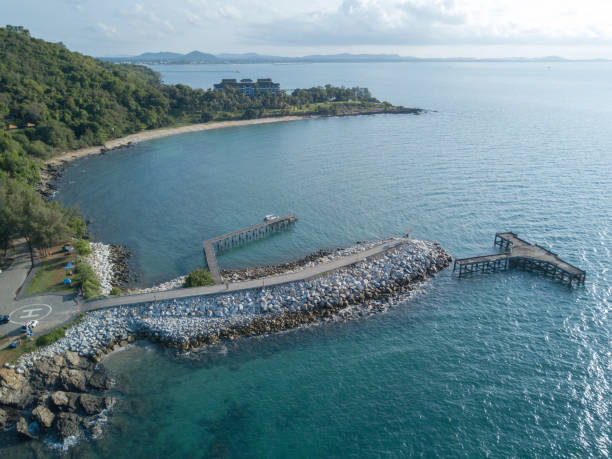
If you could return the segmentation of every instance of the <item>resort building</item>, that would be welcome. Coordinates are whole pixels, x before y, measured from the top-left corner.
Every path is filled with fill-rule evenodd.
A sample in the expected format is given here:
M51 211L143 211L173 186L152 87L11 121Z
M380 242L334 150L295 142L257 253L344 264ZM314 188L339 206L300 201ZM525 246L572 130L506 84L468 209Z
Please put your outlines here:
M230 87L238 89L242 93L252 97L257 93L266 92L274 94L280 91L280 84L274 82L269 78L260 78L255 82L250 79L242 79L238 81L235 79L222 79L221 83L214 84L214 90L223 90Z

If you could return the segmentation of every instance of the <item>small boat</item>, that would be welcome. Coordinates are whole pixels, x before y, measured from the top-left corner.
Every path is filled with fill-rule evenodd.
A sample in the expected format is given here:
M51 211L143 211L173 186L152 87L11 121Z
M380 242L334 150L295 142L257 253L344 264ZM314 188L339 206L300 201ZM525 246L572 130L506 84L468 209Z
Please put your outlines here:
M280 218L280 217L273 215L266 215L264 218L264 222L266 222L274 220Z

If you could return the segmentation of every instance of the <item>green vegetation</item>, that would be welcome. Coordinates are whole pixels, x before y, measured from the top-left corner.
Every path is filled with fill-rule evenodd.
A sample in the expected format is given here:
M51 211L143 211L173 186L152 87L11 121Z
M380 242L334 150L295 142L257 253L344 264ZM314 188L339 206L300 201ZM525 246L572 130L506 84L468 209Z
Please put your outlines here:
M68 224L73 233L77 237L83 237L86 233L86 225L84 221L79 217L75 215L69 219Z
M231 87L223 91L193 89L185 85L166 85L161 83L159 74L143 66L105 62L68 50L62 43L51 43L31 37L28 31L22 27L8 26L0 29L0 168L16 180L33 185L40 180L38 172L40 160L50 157L56 151L103 144L110 138L117 138L134 132L182 123L205 122L216 120L243 119L292 114L334 114L356 106L385 108L365 89L326 86L295 90L290 94L281 91L275 94L261 92L252 98Z
M85 315L84 313L81 313L74 321L69 324L54 329L47 333L36 338L35 343L36 347L42 347L50 345L54 343L65 336L67 330L72 327L80 323L83 319Z
M21 237L25 237L30 246L38 248L45 255L48 248L70 237L74 232L75 221L80 219L76 214L76 209L66 209L56 202L46 202L30 187L18 181L0 175L0 249L6 249L11 239Z
M198 268L188 274L183 285L184 288L214 285L214 281L209 271L201 268Z
M72 278L73 282L69 287L62 283L66 276L66 271L64 267L68 260L61 257L52 257L42 261L25 294L30 295L48 292L62 292L71 293L75 291L76 279Z
M121 290L117 287L115 286L111 288L110 295L113 296L117 296L121 294Z
M92 252L90 244L88 240L80 239L73 241L73 245L78 254L82 256L87 256L91 254Z
M193 89L185 85L166 85L161 83L159 74L144 66L106 62L70 51L61 43L51 43L31 37L24 27L8 26L0 29L0 172L0 248L6 247L11 239L24 236L32 247L39 248L44 255L48 248L72 236L81 237L86 233L85 224L74 209L65 209L56 203L43 201L33 188L40 183L40 165L58 151L103 144L108 140L143 130L187 123L245 119L290 115L336 115L405 110L374 99L367 89L326 86L295 90L289 94L282 91L276 93L260 92L251 97L232 87L222 91ZM98 295L99 284L90 268L80 262L76 268L85 299ZM46 286L54 290L58 269L51 265L42 270L28 291L37 292ZM187 279L185 286L214 284L209 272L196 269ZM82 256L88 252L87 243L77 241L75 245Z
M71 276L72 284L68 286L63 284L63 281L66 277L66 271L64 267L68 260L62 257L52 257L41 262L41 264L27 290L26 294L30 295L47 292L65 292L69 293L73 292L78 288L82 289L84 299L89 299L94 298L100 295L100 285L91 267L85 261L78 261L74 269L74 275Z
M75 267L75 271L76 275L81 287L84 299L88 300L95 297L100 295L100 284L94 273L93 269L85 262L82 261L77 263Z

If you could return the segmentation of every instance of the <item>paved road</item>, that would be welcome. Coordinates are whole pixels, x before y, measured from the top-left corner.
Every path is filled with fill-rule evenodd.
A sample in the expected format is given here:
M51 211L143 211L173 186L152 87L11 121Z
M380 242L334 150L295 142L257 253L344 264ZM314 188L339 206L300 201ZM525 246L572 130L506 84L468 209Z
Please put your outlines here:
M14 300L16 293L25 280L31 267L31 259L29 249L25 240L20 240L14 244L13 249L15 253L14 260L10 267L5 271L0 274L0 305Z
M19 301L12 300L8 301L2 300L0 304L0 314L11 314L11 323L0 327L0 334L11 335L18 334L21 326L25 321L35 319L40 320L40 326L34 331L38 334L67 322L82 312L98 309L158 300L174 299L217 294L271 286L308 279L339 268L350 265L404 244L406 239L389 239L370 249L329 262L310 267L295 273L288 273L261 279L243 281L221 285L183 289L170 290L162 292L132 295L109 298L88 302L80 302L71 295L50 294L32 297L27 297ZM0 277L0 284L4 284L5 280Z

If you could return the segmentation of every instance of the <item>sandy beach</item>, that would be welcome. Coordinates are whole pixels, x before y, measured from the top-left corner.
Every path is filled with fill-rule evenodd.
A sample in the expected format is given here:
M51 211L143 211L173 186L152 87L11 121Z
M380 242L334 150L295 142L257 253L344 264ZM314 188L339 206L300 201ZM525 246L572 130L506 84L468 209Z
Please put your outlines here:
M281 117L276 117L242 120L201 123L182 126L165 128L143 131L120 138L110 140L101 146L86 147L81 149L63 152L45 161L45 165L57 166L88 156L98 154L104 149L111 149L139 142L168 136L200 131L241 126L293 121L308 118L313 118L316 116L285 116Z

